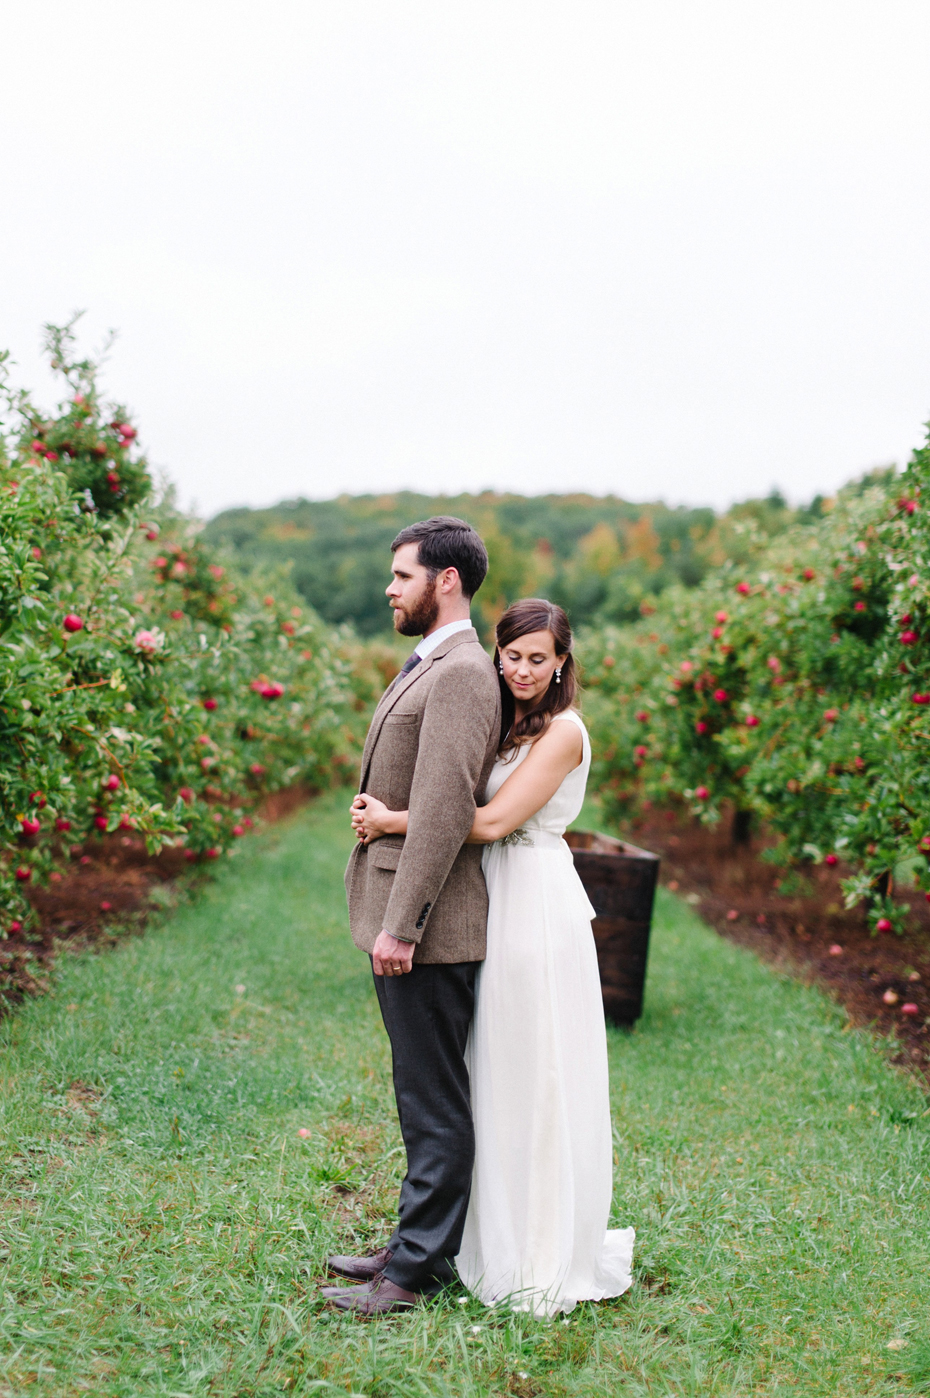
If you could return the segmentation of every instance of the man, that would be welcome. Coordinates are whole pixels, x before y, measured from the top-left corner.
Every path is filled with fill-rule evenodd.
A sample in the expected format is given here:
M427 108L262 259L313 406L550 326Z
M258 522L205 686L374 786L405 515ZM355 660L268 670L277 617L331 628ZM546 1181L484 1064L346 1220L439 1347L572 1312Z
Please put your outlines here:
M329 1258L330 1269L363 1285L323 1290L334 1306L365 1316L407 1308L453 1279L452 1261L459 1250L470 1190L475 1145L464 1051L473 1014L476 971L486 947L487 894L481 867L481 846L465 844L500 742L500 692L494 668L469 620L469 603L487 573L487 552L478 534L459 518L438 517L404 528L393 542L393 580L387 590L397 632L423 638L377 706L365 745L360 789L395 809L409 809L408 832L355 847L346 874L351 933L355 944L370 954L383 1021L391 1042L395 1093L407 1158L397 1226L386 1247L369 1258Z

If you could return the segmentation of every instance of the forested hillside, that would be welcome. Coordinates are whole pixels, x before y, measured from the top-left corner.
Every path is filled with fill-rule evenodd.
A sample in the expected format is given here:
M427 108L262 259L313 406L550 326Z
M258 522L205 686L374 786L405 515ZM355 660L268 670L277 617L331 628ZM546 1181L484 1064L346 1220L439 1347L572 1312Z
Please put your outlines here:
M363 636L390 629L384 599L390 541L404 524L439 513L462 516L480 530L488 545L491 562L489 578L476 599L479 618L488 627L508 602L521 595L543 594L567 608L575 624L628 621L638 616L642 605L674 583L694 586L724 560L748 561L765 541L799 520L820 517L822 502L818 497L806 510L792 511L778 494L738 505L721 517L708 508L670 508L662 504L633 504L614 496L569 495L523 496L488 492L477 495L431 496L405 492L382 496L345 496L323 501L295 500L262 510L243 508L226 511L209 522L203 538L215 544L233 548L244 565L291 564L293 585L324 619L333 623L351 622Z

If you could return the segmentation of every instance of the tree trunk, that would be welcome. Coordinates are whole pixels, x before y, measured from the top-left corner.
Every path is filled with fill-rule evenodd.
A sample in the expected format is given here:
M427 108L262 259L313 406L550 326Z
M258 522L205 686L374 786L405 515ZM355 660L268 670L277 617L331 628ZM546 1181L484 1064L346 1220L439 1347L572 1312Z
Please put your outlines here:
M731 832L732 845L739 846L748 844L750 840L752 827L752 813L750 809L738 808L734 811Z

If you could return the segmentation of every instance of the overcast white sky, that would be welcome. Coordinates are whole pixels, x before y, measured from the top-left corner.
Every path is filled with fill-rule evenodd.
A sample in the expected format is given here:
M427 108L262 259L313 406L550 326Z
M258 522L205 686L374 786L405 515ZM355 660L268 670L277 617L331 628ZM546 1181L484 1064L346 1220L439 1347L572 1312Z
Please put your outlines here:
M717 505L779 485L795 500L832 489L855 472L907 456L930 416L930 14L928 0L614 0L610 3L413 0L182 0L32 0L4 5L0 38L3 173L0 177L0 343L13 350L22 380L48 391L37 354L41 323L86 307L87 344L118 328L106 384L136 412L149 455L202 511L302 495L417 489L580 490Z

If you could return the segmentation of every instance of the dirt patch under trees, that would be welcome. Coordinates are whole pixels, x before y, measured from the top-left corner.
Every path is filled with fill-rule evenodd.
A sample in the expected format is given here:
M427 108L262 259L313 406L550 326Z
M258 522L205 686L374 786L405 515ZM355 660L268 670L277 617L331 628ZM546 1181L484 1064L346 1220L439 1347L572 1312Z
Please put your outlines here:
M41 993L47 989L49 972L62 943L106 945L143 928L148 913L167 902L160 893L179 879L202 878L212 865L207 859L191 864L182 848L167 844L156 856L149 855L141 837L118 832L68 848L68 866L53 873L47 886L32 889L29 896L38 921L30 929L9 931L0 944L0 1004L16 1004L24 995ZM270 795L260 809L257 820L267 823L284 818L309 800L314 793L297 785Z
M781 870L761 857L774 840L754 834L744 843L733 843L731 818L709 828L674 811L654 810L629 828L632 841L661 855L661 883L691 901L702 918L729 939L752 949L765 959L826 989L846 1009L853 1023L896 1036L901 1046L896 1058L930 1076L930 906L921 894L896 886L895 900L911 905L907 935L872 935L861 910L845 910L840 880L850 871L821 865L800 871Z

